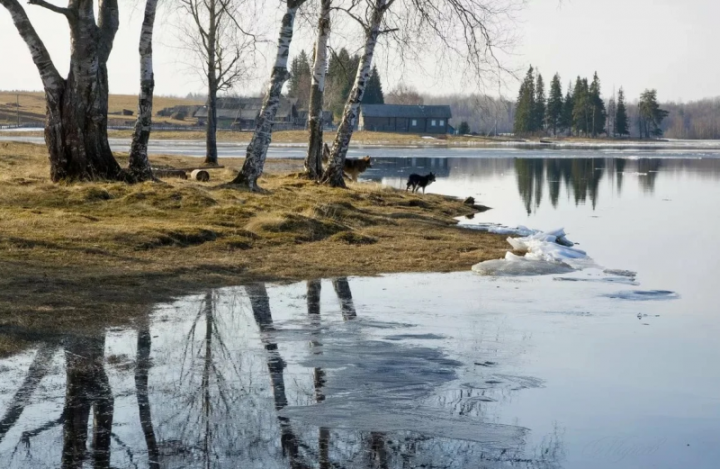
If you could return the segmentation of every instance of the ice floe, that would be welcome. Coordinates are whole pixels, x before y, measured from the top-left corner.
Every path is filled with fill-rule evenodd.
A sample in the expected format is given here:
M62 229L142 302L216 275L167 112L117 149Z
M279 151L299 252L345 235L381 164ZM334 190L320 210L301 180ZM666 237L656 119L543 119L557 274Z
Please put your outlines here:
M534 275L563 274L594 266L593 262L586 252L573 247L574 243L568 240L563 229L546 232L539 231L521 227L514 229L495 226L493 232L500 232L504 230L525 235L518 238L509 237L507 240L515 252L525 254L521 256L508 251L504 259L485 261L472 266L472 270L483 275L498 276L523 276ZM476 225L474 229L483 229Z

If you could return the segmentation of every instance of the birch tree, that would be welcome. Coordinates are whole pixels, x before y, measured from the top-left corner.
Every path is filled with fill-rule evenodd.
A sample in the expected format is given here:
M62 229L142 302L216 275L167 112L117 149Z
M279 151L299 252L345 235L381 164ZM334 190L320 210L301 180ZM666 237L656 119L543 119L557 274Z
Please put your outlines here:
M390 17L388 13L396 0L368 0L364 18L345 8L346 13L362 25L364 32L364 47L353 88L348 98L332 149L330 163L321 181L335 187L344 187L343 170L345 159L371 69L374 52L380 35L387 33L403 58L407 50L415 49L422 57L432 47L442 53L464 59L479 82L484 75L506 72L494 52L513 43L505 24L517 7L523 4L522 0L403 0ZM428 44L426 38L433 38L438 44Z
M107 136L108 90L107 62L111 52L119 23L118 0L99 0L96 19L94 0L69 0L67 7L56 6L43 0L31 0L27 3L55 12L68 22L70 31L70 65L67 79L60 75L47 49L18 0L0 0L0 4L8 11L18 32L28 47L43 84L46 102L45 141L49 154L51 180L56 182L63 180L90 180L99 179L122 180L128 179L128 174L120 168L111 151Z
M230 89L245 76L247 69L247 60L255 44L255 36L242 27L239 21L244 4L243 0L180 0L180 8L190 19L190 26L183 28L181 39L189 50L195 54L198 63L202 64L203 78L207 86L206 151L205 165L217 165L218 161L216 131L217 133L217 93Z
M252 190L257 190L257 181L263 171L268 149L271 142L272 129L277 111L279 107L282 89L289 76L287 67L289 51L293 36L295 19L299 8L307 0L286 0L286 10L283 16L279 35L275 62L271 73L270 82L256 123L256 127L252 138L247 148L246 158L241 171L232 182L236 184L241 184Z
M321 9L318 24L312 75L312 79L309 110L308 114L309 134L308 150L304 165L305 172L308 178L318 180L322 175L323 129L324 123L322 117L326 73L328 62L328 42L331 30L330 15L332 0L321 0Z
M146 7L141 31L139 47L141 80L138 107L138 115L134 130L129 159L129 170L136 180L153 180L152 170L148 157L148 143L151 131L154 87L153 56L152 42L155 17L158 0L146 0Z
M322 177L322 181L334 187L345 187L343 175L344 163L358 115L359 107L362 100L371 69L373 57L384 15L395 0L370 0L367 11L370 21L364 21L353 15L363 27L365 40L363 51L353 86L345 106L340 124L337 131L335 140L332 147L329 165Z

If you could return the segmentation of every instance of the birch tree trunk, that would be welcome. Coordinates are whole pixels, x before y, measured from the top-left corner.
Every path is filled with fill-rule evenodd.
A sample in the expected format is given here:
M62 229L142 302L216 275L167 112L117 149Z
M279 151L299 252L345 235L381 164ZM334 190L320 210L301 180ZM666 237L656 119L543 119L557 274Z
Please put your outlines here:
M138 106L138 116L135 127L129 158L129 171L137 181L153 180L152 170L148 157L148 144L152 123L154 80L152 46L153 32L156 9L158 0L147 0L141 33L139 46L141 77L141 87Z
M380 27L385 13L393 0L373 0L373 11L370 23L366 29L364 50L358 68L353 87L346 103L341 121L332 148L329 165L323 174L322 181L334 187L346 187L343 176L344 164L349 145L356 123L360 104L362 100L371 69L374 51L380 31Z
M206 55L208 68L207 69L208 90L206 132L206 158L204 163L208 165L218 165L217 140L216 141L217 124L217 100L218 82L216 69L217 23L217 12L213 5L213 8L208 8L210 16L207 43L207 53Z
M246 158L241 171L232 182L236 184L243 184L251 190L257 190L257 179L262 175L266 158L272 135L272 129L280 102L282 88L290 75L287 69L288 56L294 30L294 22L298 9L306 0L287 0L286 12L283 17L278 42L276 61L271 73L270 83L256 124L256 128L250 143L247 148Z
M328 57L327 52L330 31L330 11L332 0L321 0L321 13L319 18L312 78L312 84L310 97L309 122L309 144L304 166L305 172L309 179L318 180L322 177L323 124L322 115L326 70Z
M66 17L70 27L71 43L70 71L67 79L62 78L55 67L49 54L18 0L0 0L0 4L9 11L16 28L28 47L42 80L46 99L45 141L49 154L52 181L98 179L125 180L130 179L128 173L122 170L113 156L107 138L108 84L106 66L119 24L117 0L100 0L98 8L98 21L95 20L94 0L79 0L70 2L67 8L58 7L41 0L33 0L29 2Z

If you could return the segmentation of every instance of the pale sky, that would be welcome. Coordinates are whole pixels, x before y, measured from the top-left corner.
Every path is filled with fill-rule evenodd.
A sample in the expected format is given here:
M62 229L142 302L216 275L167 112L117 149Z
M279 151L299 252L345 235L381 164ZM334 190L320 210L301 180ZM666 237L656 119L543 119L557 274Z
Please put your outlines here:
M720 30L717 26L720 15L720 3L710 0L527 0L526 8L518 14L514 28L518 41L511 55L505 57L505 64L523 75L529 63L539 68L548 84L555 71L562 76L563 88L578 75L590 77L597 70L602 82L604 96L610 96L613 88L623 86L630 101L634 100L644 88L657 88L661 101L673 100L684 101L720 96L720 62L716 57L716 48L720 41ZM478 89L477 83L449 59L447 52L428 49L427 58L419 65L407 64L398 67L395 55L381 50L376 57L385 90L391 89L401 80L426 93L471 92ZM156 94L184 96L189 92L203 92L202 82L186 65L188 53L175 47L177 31L173 17L166 12L160 15L156 28L155 64ZM142 13L130 3L121 1L121 24L109 64L110 88L112 93L136 94L139 85L137 46ZM7 12L0 6L0 90L41 90L41 83L26 46L20 38ZM69 54L69 38L66 21L57 14L22 2L62 74L66 73ZM273 54L269 45L263 47L254 78L243 83L235 90L239 93L256 93L269 74L267 58ZM277 0L266 0L265 9L274 17L254 24L272 42L277 36ZM336 22L331 42L337 47L345 44L357 47L351 24ZM297 33L292 52L312 48L313 31L307 27ZM514 99L519 85L510 79L502 94ZM486 90L497 95L497 87L489 86Z

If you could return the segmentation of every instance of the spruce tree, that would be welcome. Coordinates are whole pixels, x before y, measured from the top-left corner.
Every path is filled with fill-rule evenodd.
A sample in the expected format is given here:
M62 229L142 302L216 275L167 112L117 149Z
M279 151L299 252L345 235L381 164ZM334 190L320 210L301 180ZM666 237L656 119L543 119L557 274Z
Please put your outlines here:
M628 119L627 112L624 100L624 92L622 88L620 88L618 95L617 109L616 113L615 122L615 131L617 135L622 136L620 137L629 135L629 124Z
M384 104L384 96L380 77L376 67L373 66L370 77L367 82L365 91L362 102L365 104Z
M546 102L544 83L542 76L539 72L538 74L535 89L535 100L533 122L533 130L542 132L545 128Z
M578 77L575 85L573 97L573 105L572 120L576 135L582 134L587 135L590 128L589 124L590 120L589 92L589 88L587 79L582 79Z
M469 125L467 121L462 121L459 126L458 129L458 133L461 135L466 135L470 133L470 129Z
M520 135L532 133L534 129L535 92L534 87L534 71L531 65L520 88L516 108L514 127L514 133Z
M568 135L572 135L573 119L573 108L574 110L573 96L574 92L571 81L568 85L568 87L563 105L560 127L564 130L568 132Z
M661 126L662 120L669 115L667 111L660 108L657 99L657 90L645 90L642 94L638 106L638 112L641 124L640 129L641 137L650 138L651 135L657 137L662 136L663 132Z
M607 111L607 120L606 118L607 126L607 133L609 137L615 137L616 133L615 126L615 121L617 110L617 106L614 91L612 96L608 102Z
M288 91L287 95L290 97L297 97L299 84L300 72L299 60L298 57L294 57L291 63L290 72L290 77L288 81Z
M563 103L563 98L559 74L556 73L553 78L551 84L550 93L547 105L547 113L546 120L548 129L552 129L553 135L557 135L558 126L560 128L562 123Z
M607 116L605 105L601 97L601 87L599 78L596 71L595 72L592 83L589 88L588 95L591 116L589 124L593 137L605 132L605 123Z

